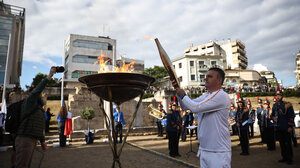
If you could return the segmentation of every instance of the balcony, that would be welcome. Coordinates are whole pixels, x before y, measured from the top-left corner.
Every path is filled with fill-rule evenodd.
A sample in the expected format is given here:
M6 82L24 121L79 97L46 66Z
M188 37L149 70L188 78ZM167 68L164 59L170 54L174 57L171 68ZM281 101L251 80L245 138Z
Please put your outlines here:
M239 61L239 67L242 69L246 69L247 68L247 64L241 61Z
M246 55L246 51L236 46L237 47L233 47L232 49L232 53L239 53L244 56Z
M202 64L201 66L200 64L198 70L201 71L206 71L210 68L206 65Z
M248 63L248 61L247 57L240 55L239 54L238 59L243 61L247 63Z
M238 46L243 49L245 48L245 44L239 40L235 40L237 41L232 42L232 46Z

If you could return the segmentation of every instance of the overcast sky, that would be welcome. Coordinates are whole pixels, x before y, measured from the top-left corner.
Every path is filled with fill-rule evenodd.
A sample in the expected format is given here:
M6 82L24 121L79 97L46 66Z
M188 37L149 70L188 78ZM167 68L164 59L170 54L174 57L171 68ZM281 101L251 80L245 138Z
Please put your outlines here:
M94 36L105 35L117 40L117 52L127 57L144 60L146 68L156 65L162 66L155 42L141 38L146 35L158 38L171 59L183 56L183 51L192 44L197 45L217 40L221 42L230 38L234 40L238 39L245 43L248 60L248 69L253 69L254 65L260 69L267 69L275 72L277 79L283 80L284 86L296 84L295 69L295 58L300 49L300 0L250 0L244 1L230 0L116 0L16 0L4 0L5 3L26 8L26 20L23 68L21 79L21 86L30 85L32 79L38 72L47 73L51 65L61 65L64 52L64 42L70 33ZM60 74L54 76L60 79Z

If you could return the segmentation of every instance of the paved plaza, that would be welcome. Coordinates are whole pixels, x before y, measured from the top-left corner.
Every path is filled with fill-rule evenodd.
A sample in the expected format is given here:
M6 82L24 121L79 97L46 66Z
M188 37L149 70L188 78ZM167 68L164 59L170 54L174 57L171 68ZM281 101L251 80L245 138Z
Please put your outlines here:
M164 139L155 135L144 135L142 136L129 136L127 142L124 147L121 157L121 163L124 168L142 168L170 167L174 168L187 167L199 167L199 159L197 158L195 153L187 153L191 151L190 144L190 137L188 136L186 142L179 142L179 150L181 157L172 158L168 156L168 140ZM83 139L81 138L74 139L70 146L63 148L53 148L49 140L48 151L43 155L39 152L40 147L35 151L32 164L32 167L38 167L42 158L41 167L50 168L64 167L69 168L90 168L95 167L104 168L111 167L112 163L112 154L108 143L103 142L104 138L100 138L98 137L92 145L84 145ZM232 167L235 168L239 167L248 168L258 167L263 168L276 167L280 168L285 167L299 167L300 163L300 151L300 147L294 148L294 165L288 165L284 163L278 163L277 160L281 159L279 143L276 143L276 151L268 151L266 145L259 143L260 139L259 134L255 134L254 138L250 139L250 156L240 156L241 149L238 145L239 141L237 136L231 136L232 144ZM11 147L5 152L0 152L0 158L1 168L10 168L10 161ZM198 141L192 136L192 151L196 152L198 147ZM299 128L295 132L300 133ZM298 144L300 142L298 136Z

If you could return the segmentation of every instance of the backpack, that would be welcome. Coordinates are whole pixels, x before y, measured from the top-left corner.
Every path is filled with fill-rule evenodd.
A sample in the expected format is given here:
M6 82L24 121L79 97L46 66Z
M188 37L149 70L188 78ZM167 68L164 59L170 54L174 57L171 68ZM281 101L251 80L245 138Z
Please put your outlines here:
M12 134L16 133L21 122L20 120L21 114L22 105L24 101L25 100L21 100L21 101L16 102L10 105L7 109L7 114L5 124L5 130L10 133Z

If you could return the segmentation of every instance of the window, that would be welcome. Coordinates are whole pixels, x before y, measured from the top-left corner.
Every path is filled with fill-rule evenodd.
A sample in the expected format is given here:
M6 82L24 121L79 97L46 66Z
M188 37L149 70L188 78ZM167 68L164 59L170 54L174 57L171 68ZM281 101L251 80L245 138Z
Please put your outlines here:
M201 74L200 77L200 79L205 79L205 75L203 74Z
M173 65L173 66L175 70L175 65Z
M194 81L195 79L195 75L191 75L191 80Z
M179 63L179 68L182 68L182 63Z
M179 77L179 82L182 82L183 78L182 80L182 76Z
M105 50L112 50L112 45L108 43L102 42L91 41L83 40L74 40L74 42L72 43L74 47L90 48L94 49Z
M214 66L216 65L216 61L211 61L211 65Z
M204 61L199 61L199 65L204 65Z
M97 56L91 56L79 55L75 55L74 57L73 55L72 62L79 63L85 63L94 64L97 60L98 62ZM105 56L104 61L109 60L106 65L112 65L112 62L110 58L106 57Z
M233 78L232 83L236 83L237 82L235 78L234 80Z
M190 66L194 66L194 61L190 61Z
M84 76L89 75L92 73L89 71L84 71Z
M79 72L77 70L76 72L72 72L72 78L79 78Z

